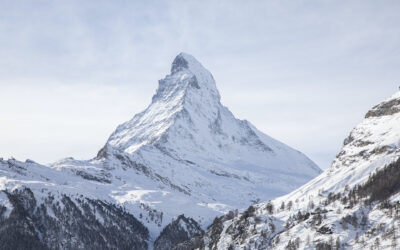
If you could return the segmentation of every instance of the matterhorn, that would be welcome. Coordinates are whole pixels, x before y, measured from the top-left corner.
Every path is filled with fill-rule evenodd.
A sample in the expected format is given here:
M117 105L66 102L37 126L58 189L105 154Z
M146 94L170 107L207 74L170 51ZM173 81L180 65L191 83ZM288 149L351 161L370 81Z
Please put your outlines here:
M0 240L13 248L15 244L27 244L35 248L75 248L93 249L102 248L167 249L176 243L178 237L188 238L203 232L216 216L220 216L230 211L241 210L257 202L266 201L291 192L319 174L321 170L305 155L263 133L248 121L237 119L221 102L221 98L212 74L191 55L180 53L173 61L170 74L161 80L150 105L130 120L118 126L95 157L89 160L66 158L47 166L29 160L22 162L13 159L0 161L0 181L1 228L8 228L23 240L19 242L10 240L11 234L0 233ZM180 235L170 236L182 231L184 236ZM260 116L269 116L261 112L260 108Z

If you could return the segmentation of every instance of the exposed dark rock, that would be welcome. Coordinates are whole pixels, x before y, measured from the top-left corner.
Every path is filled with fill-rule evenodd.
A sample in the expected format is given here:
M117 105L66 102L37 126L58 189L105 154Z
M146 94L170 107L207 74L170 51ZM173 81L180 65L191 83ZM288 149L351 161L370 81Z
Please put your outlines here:
M374 107L366 114L365 118L375 117L379 117L383 116L390 115L400 112L400 99L394 99L387 102L384 102Z
M391 153L395 151L395 148L390 146L381 146L383 147L378 147L372 150L371 153L372 154L376 154Z
M353 138L352 134L351 134L345 139L343 144L346 145L352 142L353 140L354 142L354 136Z
M318 244L317 242L316 249L317 250L333 250L333 249L332 245L326 242L319 242Z
M325 234L331 234L333 233L330 227L329 227L325 225L325 226L320 227L317 231L318 233Z
M360 140L357 140L354 144L354 146L361 147L363 147L373 144L373 142Z
M108 178L106 178L110 176L99 176L93 175L89 173L82 170L79 170L75 171L75 174L82 177L83 178L87 180L98 181L96 182L107 183L111 183L111 180Z
M241 179L241 177L237 176L239 175L229 173L225 171L219 170L221 171L209 170L209 172L213 174L218 176L230 178Z
M172 64L171 72L174 73L179 71L183 69L187 69L188 67L188 63L180 53L174 60Z
M97 154L96 158L100 159L102 158L106 158L108 156L107 145L106 145L102 148L101 148Z
M200 87L197 80L196 76L194 76L190 79L189 84L189 85L195 88L200 89Z

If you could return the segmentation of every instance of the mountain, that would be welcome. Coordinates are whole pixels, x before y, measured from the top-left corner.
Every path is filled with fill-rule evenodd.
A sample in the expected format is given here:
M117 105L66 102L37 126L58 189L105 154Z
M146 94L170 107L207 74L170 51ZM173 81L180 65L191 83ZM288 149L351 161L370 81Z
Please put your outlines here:
M262 200L268 200L287 193L302 185L320 173L320 169L303 154L264 134L247 121L236 119L230 111L221 104L219 94L213 76L191 55L180 53L172 63L171 73L161 80L150 105L142 112L117 127L94 159L87 160L63 159L49 166L40 165L32 161L20 162L13 159L1 162L0 188L3 192L0 202L4 208L3 219L8 220L18 206L23 208L18 213L19 218L25 218L31 229L22 233L34 238L36 243L52 248L65 248L63 236L75 239L71 248L88 248L87 240L82 238L86 227L94 233L96 227L107 232L112 224L116 224L115 233L126 227L125 234L137 232L137 237L131 237L133 242L125 242L140 248L149 248L163 249L200 233L214 218L234 209L241 209ZM122 241L108 241L115 235L109 234L98 238L96 244L102 244L102 239L110 242L109 248L124 248ZM32 201L27 207L14 201L12 196L28 195ZM47 219L56 229L57 235L46 235ZM77 226L71 227L66 221L73 216ZM177 235L172 231L180 225L181 234ZM88 218L96 224L85 225ZM127 217L130 223L117 221ZM112 220L106 217L112 213ZM23 203L24 198L18 199Z
M264 203L251 206L241 214L236 215L231 212L227 215L217 218L209 229L203 236L191 241L191 247L203 249L399 249L400 203L400 91L374 107L367 113L363 122L356 126L345 140L343 147L329 168L316 178L289 194Z
M61 172L31 161L21 162L11 159L5 161L0 158L0 235L1 249L144 249L148 248L149 232L147 228L121 206L101 198L101 185L85 180L78 176L66 175Z

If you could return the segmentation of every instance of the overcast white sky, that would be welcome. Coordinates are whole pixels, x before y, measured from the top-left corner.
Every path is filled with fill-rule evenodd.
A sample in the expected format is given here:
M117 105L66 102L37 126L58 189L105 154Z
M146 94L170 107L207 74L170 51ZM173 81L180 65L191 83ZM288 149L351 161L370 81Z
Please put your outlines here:
M327 168L352 128L361 121L368 109L395 92L400 84L400 1L288 1L51 1L12 1L0 0L0 157L7 158L13 156L19 160L32 159L41 163L49 163L68 156L83 159L93 158L117 125L129 119L148 105L157 87L157 81L169 73L171 63L176 54L182 51L192 54L213 74L225 105L239 118L249 120L264 132L305 153L322 168Z

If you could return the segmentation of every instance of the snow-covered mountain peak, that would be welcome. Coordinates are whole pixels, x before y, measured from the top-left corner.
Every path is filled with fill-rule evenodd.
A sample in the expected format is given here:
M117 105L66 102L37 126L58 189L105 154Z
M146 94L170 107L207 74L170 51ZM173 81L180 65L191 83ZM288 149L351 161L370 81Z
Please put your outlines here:
M86 207L81 198L98 201L93 204L93 211L100 211L98 207L107 207L111 204L124 209L118 212L122 222L125 220L123 211L135 216L149 230L142 233L144 241L149 237L150 249L159 245L172 245L175 239L189 238L199 233L217 216L234 209L242 209L255 202L266 200L288 193L320 173L320 169L303 154L261 132L249 122L237 119L220 101L220 96L211 73L190 55L182 53L173 60L171 73L159 82L159 86L149 106L130 120L118 126L95 158L86 161L65 158L49 166L44 166L30 162L0 161L0 190L11 190L15 187L27 186L36 197L38 206L43 203L53 207L48 201L54 196L69 204L67 196ZM0 212L4 210L1 205L7 205L8 199L0 195ZM102 224L110 224L98 212L95 216ZM58 214L60 218L66 218L57 210L48 214ZM144 247L129 247L133 249L144 249ZM155 238L164 231L157 242ZM180 214L184 214L189 219L184 219Z
M178 81L172 81L172 83L180 83L184 79L190 79L189 86L199 90L196 94L209 95L213 99L218 102L220 101L220 95L217 89L215 81L212 75L200 62L196 60L193 56L186 53L181 53L177 55L172 64L170 77L172 78L178 79Z
M320 173L320 169L303 154L264 134L249 122L237 119L220 101L220 97L211 73L190 55L181 53L173 60L171 73L159 82L159 86L149 106L130 120L118 126L96 158L89 161L78 161L71 159L65 159L52 165L52 168L111 186L109 191L103 191L103 195L139 213L150 211L149 217L143 217L141 221L148 226L152 237L158 235L164 224L178 215L177 211L194 219L204 226L215 216L234 208L243 208L260 200L266 200L289 192L303 184Z
M253 125L246 121L236 119L230 111L221 104L219 94L214 79L209 71L202 66L193 56L181 52L173 61L171 73L159 82L159 86L150 104L146 110L138 114L131 120L119 126L106 143L106 148L112 149L132 155L142 157L150 151L156 151L175 160L194 162L204 161L203 166L216 164L231 165L243 164L243 159L251 166L269 165L268 169L275 169L281 173L288 174L299 171L298 166L303 165L308 166L301 171L301 175L309 177L314 176L320 172L319 168L300 153L293 150L257 130ZM290 162L292 157L298 159L282 168L278 162Z
M353 128L349 135L344 141L344 145L333 161L331 166L320 175L305 185L290 194L278 199L291 199L296 200L303 196L318 196L318 192L322 189L326 192L343 192L344 189L353 188L357 185L366 182L370 175L382 167L394 162L400 158L400 112L398 108L400 103L400 92L397 92L368 111L363 121Z
M126 152L131 153L145 145L153 145L158 144L165 140L168 135L166 134L174 124L177 124L177 119L186 124L185 127L189 127L193 125L196 118L198 120L197 125L202 122L209 126L216 122L219 116L219 109L223 107L220 102L220 95L218 91L213 77L210 72L206 69L191 55L184 53L180 53L174 60L172 64L171 73L163 79L159 80L159 85L155 95L152 97L152 102L145 111L134 116L134 118L118 127L116 131L112 134L107 144L113 147Z
M344 146L333 162L330 170L333 171L344 166L347 167L355 165L359 166L366 163L367 165L380 159L386 159L391 160L397 156L400 143L400 135L398 131L400 131L400 92L397 92L389 98L378 104L368 111L363 122L362 122L354 128L344 142Z

